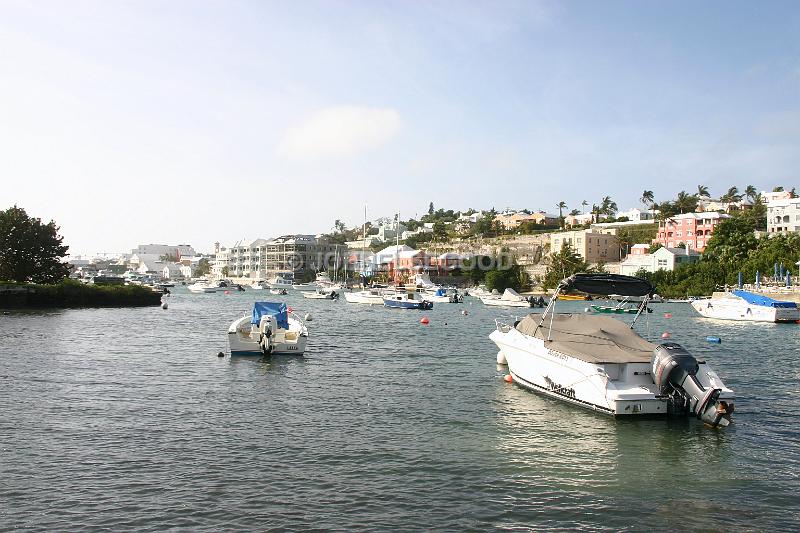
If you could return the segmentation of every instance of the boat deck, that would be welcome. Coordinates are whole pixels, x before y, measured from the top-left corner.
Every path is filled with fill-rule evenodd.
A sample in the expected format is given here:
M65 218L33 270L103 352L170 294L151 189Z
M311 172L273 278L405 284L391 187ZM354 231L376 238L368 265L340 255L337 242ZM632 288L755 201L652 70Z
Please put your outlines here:
M520 321L515 327L520 333L544 340L547 348L589 363L599 364L604 363L649 363L656 345L642 338L625 323L619 320L605 316L566 313L553 315L551 332L551 316L547 316L541 327L537 329L542 313L532 313Z

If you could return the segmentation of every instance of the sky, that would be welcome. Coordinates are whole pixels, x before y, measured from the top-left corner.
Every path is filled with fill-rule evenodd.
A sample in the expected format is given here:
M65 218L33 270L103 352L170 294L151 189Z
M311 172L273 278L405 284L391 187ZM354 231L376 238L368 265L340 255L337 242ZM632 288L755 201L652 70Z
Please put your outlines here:
M210 251L215 240L229 245L243 239L330 231L336 218L356 226L363 222L365 204L371 219L400 212L401 218L423 215L430 203L447 210L523 208L556 212L559 200L572 209L610 195L622 210L638 206L643 189L653 190L657 202L706 184L716 196L731 187L800 186L800 2L483 1L107 1L0 0L0 210L16 204L46 221L55 220L73 254L126 252L142 243L190 243L200 251Z

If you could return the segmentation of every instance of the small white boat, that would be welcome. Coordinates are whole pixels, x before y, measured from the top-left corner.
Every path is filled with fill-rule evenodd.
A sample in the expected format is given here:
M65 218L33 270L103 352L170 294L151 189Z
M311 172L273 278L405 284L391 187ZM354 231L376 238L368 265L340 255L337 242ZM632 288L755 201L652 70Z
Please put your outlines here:
M229 327L227 336L231 355L303 355L308 339L308 331L306 325L293 313L288 313L285 303L271 302L255 302L252 313L235 320Z
M531 301L520 295L511 288L507 288L501 296L496 296L482 297L481 300L485 305L489 306L512 307L525 307L529 308L532 307Z
M213 293L217 292L218 288L217 284L213 284L205 280L199 280L192 284L187 286L187 288L190 292L197 293Z
M264 290L265 286L260 282L254 282L249 285L248 286L249 289L254 290Z
M266 283L269 288L280 289L292 289L293 285L293 273L283 273L277 275L266 282Z
M384 303L382 290L378 289L366 289L361 291L351 292L345 292L344 295L346 302L353 303L371 305L383 305Z
M287 295L288 293L287 289L283 288L273 288L269 289L269 292L274 295Z
M303 297L309 299L319 299L334 300L339 298L339 294L335 290L329 289L319 289L312 292L302 292Z
M618 294L645 297L641 310L647 307L647 296L653 293L653 286L644 279L610 274L577 274L562 281L544 312L531 314L521 320L496 319L496 329L488 336L499 348L497 361L507 365L513 381L533 391L579 406L615 416L642 415L673 415L694 416L712 427L723 427L729 424L734 408L734 392L728 388L706 362L695 358L679 344L672 342L654 344L642 338L633 329L638 313L630 325L609 316L578 313L554 313L560 291L576 290L595 295Z
M748 321L780 323L793 323L800 320L800 311L796 302L779 301L761 294L740 290L734 290L723 295L705 299L695 300L691 302L692 307L704 317L727 320Z
M320 288L314 281L309 283L293 284L292 289L299 291L315 291Z
M440 288L432 292L426 290L421 292L424 299L437 303L459 303L463 302L463 296L459 295L457 290L453 289L448 289Z

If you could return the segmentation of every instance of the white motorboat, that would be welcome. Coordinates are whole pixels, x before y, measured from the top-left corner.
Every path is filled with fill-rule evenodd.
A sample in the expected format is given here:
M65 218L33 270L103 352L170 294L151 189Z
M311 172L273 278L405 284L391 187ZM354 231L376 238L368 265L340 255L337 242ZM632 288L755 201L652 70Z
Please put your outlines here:
M269 292L274 295L287 295L288 293L287 289L283 288L273 288L269 289Z
M274 289L293 289L293 273L286 273L282 273L277 275L266 282L267 286Z
M711 427L728 426L733 409L734 394L704 360L698 360L676 342L654 344L642 338L633 330L638 314L631 325L609 316L578 313L572 314L558 314L553 311L560 292L572 289L599 295L618 294L632 296L646 296L653 293L653 286L645 280L627 276L607 274L577 274L562 281L544 312L531 314L521 320L509 321L498 319L490 338L499 347L498 362L508 365L509 372L515 383L532 390L583 407L615 416L677 414L697 417ZM640 308L640 312L648 307L646 297Z
M288 313L285 303L269 302L255 302L252 313L235 320L228 329L228 340L231 355L303 355L308 339L308 331L306 325L293 313Z
M501 296L494 296L482 297L480 298L483 303L488 306L513 307L525 307L529 308L532 307L531 301L522 296L512 289L508 287Z
M255 281L248 285L248 289L255 290L264 290L265 286L260 282Z
M312 292L307 291L301 293L304 298L311 299L319 299L334 300L339 298L339 293L332 289L319 289Z
M314 282L308 282L310 283L293 284L292 289L299 291L316 291L321 287Z
M463 296L459 295L456 289L448 289L440 288L432 292L427 290L421 292L422 296L427 300L437 303L459 303L463 302Z
M351 292L344 292L345 300L350 303L354 303L372 305L384 305L382 290L378 289L366 289L361 291Z
M736 290L708 299L693 300L691 304L694 309L704 317L727 320L794 323L800 320L800 311L796 302L779 301L761 294L740 290Z
M216 283L212 283L206 280L199 280L194 283L190 285L187 285L187 289L191 292L196 293L214 293L218 291L218 286Z

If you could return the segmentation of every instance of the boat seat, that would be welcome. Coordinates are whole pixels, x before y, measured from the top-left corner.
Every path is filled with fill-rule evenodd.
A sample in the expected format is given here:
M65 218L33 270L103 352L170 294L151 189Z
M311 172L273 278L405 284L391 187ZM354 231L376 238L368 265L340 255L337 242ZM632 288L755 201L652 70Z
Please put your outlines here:
M287 331L284 335L285 340L288 341L297 341L298 337L298 333L294 331Z

